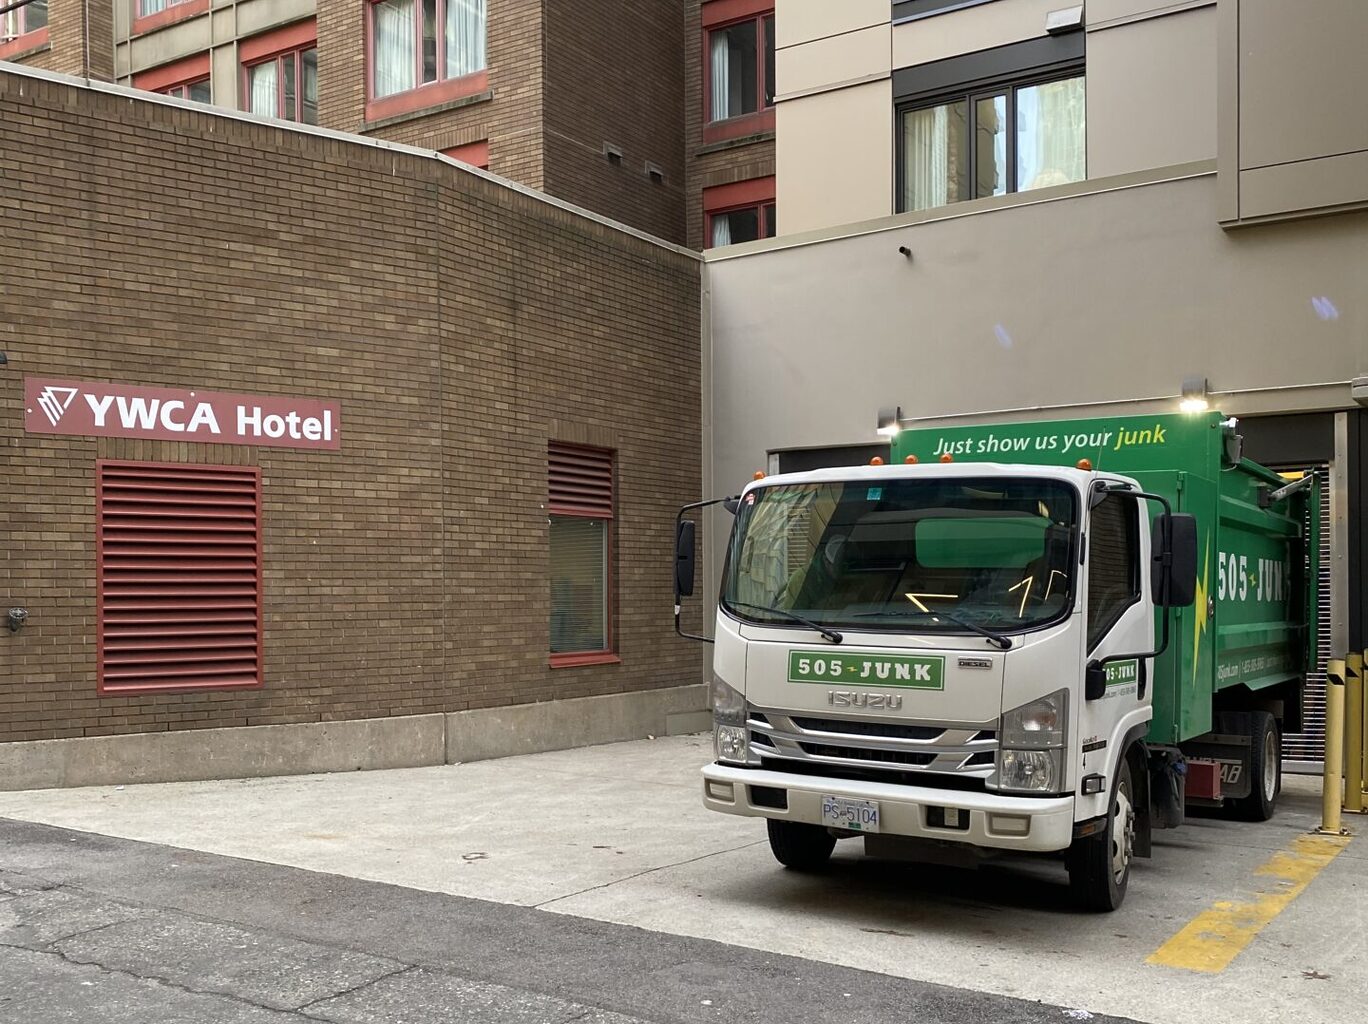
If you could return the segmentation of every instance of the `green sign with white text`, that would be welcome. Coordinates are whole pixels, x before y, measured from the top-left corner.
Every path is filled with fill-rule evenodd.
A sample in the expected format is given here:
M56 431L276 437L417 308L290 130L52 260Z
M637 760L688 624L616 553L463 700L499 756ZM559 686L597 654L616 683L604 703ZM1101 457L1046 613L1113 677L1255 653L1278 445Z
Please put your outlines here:
M788 681L802 683L839 684L936 690L944 690L944 658L939 656L913 656L834 653L828 650L796 650L789 653Z

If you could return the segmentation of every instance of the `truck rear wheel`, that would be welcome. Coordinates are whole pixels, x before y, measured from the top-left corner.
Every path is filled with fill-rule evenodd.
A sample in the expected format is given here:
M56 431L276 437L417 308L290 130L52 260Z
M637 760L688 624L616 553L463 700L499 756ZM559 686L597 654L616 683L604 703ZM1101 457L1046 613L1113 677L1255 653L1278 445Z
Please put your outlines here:
M1250 791L1248 796L1231 801L1232 808L1241 819L1252 821L1267 821L1273 816L1281 786L1281 762L1280 739L1274 717L1266 712L1250 712L1246 718L1250 735Z
M805 823L768 819L767 824L769 844L776 859L787 868L798 871L814 871L825 865L833 852L836 840L825 828Z
M1084 909L1108 913L1120 907L1126 894L1134 851L1136 816L1130 759L1126 756L1122 758L1112 790L1106 826L1102 834L1074 840L1069 850L1067 860L1071 889L1076 899Z

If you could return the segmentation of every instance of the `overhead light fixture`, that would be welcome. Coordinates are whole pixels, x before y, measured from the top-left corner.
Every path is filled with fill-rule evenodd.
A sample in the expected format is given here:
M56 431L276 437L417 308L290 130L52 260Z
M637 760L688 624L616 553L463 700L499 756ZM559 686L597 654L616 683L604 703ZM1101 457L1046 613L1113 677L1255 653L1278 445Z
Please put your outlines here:
M1210 406L1208 391L1208 380L1204 377L1188 377L1183 379L1180 409L1185 413L1195 413L1207 410Z
M902 411L900 407L880 408L878 415L878 425L877 432L880 436L893 437L899 433L901 428Z
M1047 13L1045 29L1048 35L1059 35L1079 30L1084 27L1084 8L1083 4L1079 4Z

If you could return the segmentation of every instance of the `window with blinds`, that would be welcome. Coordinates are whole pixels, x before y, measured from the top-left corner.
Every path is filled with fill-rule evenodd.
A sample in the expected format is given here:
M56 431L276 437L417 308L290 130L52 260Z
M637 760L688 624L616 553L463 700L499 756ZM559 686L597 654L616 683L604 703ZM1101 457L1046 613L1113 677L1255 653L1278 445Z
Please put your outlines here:
M237 467L100 462L97 472L97 679L100 693L118 693L250 688L262 686L260 535L260 470L254 467Z
M551 595L550 648L554 665L559 657L563 662L582 655L606 654L612 650L611 592L612 528L614 513L614 452L552 442L548 447L548 499Z

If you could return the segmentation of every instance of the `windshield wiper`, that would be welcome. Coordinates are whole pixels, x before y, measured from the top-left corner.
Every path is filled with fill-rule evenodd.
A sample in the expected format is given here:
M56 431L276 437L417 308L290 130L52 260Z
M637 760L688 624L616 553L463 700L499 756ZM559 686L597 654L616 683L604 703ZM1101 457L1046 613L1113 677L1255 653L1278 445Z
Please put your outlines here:
M740 602L731 601L725 603L729 606L781 616L809 627L834 644L839 644L844 640L841 633L824 626L804 617L783 609Z
M943 618L986 638L1001 650L1010 650L1014 644L1009 637L945 611L933 611L916 608L906 608L896 607L874 612L857 613L856 617L863 618L881 616L915 615L920 617Z

